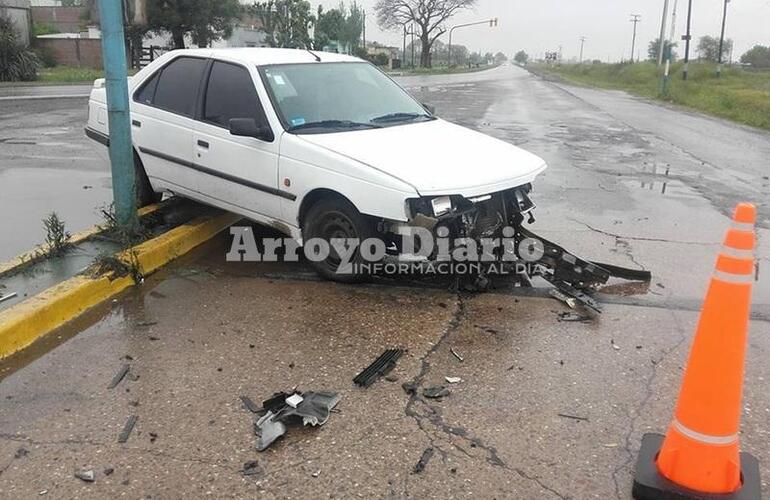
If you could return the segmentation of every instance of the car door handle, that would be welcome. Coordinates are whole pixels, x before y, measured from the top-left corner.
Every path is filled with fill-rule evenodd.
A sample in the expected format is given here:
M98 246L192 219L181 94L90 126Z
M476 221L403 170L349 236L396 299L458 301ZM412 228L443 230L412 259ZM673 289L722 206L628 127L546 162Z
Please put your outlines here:
M197 142L198 146L204 149L209 149L209 143L205 141L201 140L198 140Z
M142 124L140 121L136 120L132 120L132 124L134 127L141 128Z

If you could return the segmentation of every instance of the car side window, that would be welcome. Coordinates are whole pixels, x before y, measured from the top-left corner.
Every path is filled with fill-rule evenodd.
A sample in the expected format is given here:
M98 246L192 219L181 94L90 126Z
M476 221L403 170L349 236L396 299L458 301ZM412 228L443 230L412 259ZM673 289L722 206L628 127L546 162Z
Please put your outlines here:
M164 67L159 76L151 105L189 117L194 115L199 86L206 64L206 59L187 57L179 57Z
M139 91L135 95L135 101L139 103L148 105L152 105L155 93L160 75L161 71L158 71L147 81L143 84Z
M230 118L255 118L258 124L264 124L264 116L252 77L246 69L238 65L217 61L212 65L205 96L202 120L212 124L228 128Z

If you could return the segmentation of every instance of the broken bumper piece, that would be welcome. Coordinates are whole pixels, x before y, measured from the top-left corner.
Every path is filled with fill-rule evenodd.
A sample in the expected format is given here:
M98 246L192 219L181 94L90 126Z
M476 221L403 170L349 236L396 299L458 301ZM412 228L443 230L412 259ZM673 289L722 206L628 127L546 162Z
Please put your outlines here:
M255 424L255 433L258 438L256 446L258 451L265 451L274 441L287 432L287 427L293 425L303 425L320 426L325 424L329 418L332 410L342 398L338 393L328 392L308 392L302 393L296 392L291 394L279 393L264 402L262 407L267 411Z

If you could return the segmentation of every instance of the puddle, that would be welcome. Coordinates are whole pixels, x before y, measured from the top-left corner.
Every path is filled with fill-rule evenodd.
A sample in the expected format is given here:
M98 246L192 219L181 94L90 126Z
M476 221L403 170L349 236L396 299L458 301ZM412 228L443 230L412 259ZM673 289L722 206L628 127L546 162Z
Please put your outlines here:
M81 170L42 168L11 168L0 171L0 184L2 191L0 198L0 216L0 232L3 236L0 246L0 261L5 261L40 244L45 236L42 221L47 215L54 211L65 221L67 231L74 233L103 221L97 208L109 204L112 199L110 172Z

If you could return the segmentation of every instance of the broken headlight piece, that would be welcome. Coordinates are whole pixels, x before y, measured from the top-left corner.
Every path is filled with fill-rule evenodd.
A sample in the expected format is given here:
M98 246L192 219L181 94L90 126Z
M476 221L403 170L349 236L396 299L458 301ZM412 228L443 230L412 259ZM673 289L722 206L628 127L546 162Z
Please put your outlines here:
M433 211L434 216L438 217L445 214L450 212L453 207L451 198L448 196L442 196L431 199L431 204Z

